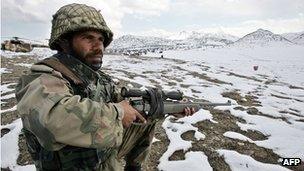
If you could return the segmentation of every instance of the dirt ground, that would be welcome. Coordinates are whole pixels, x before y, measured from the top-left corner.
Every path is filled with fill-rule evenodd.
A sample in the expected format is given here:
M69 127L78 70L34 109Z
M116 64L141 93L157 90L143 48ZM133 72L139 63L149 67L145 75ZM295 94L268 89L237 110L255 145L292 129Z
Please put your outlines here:
M229 165L225 162L224 157L219 155L215 150L222 149L234 150L242 154L246 154L252 157L256 160L265 163L279 164L278 161L280 157L271 150L266 148L260 147L253 143L229 138L222 135L227 131L232 131L240 133L254 140L263 140L267 139L267 136L257 131L242 131L236 122L245 123L245 120L231 115L229 111L223 111L210 108L205 109L209 110L213 116L213 120L219 123L214 123L207 120L199 122L193 125L201 132L206 135L205 139L197 141L194 137L194 131L188 131L181 136L185 140L192 141L192 147L189 151L203 151L208 157L209 163L215 171L229 171L230 169ZM167 149L168 144L170 143L161 125L163 121L159 121L156 126L155 137L159 140L152 144L152 145L149 157L144 164L143 169L148 171L153 170L157 170L157 166L162 155ZM13 73L3 73L1 76L1 84L15 83L20 75L28 70L28 68L24 66L14 65L17 63L33 63L37 61L36 57L22 56L15 58L6 58L1 55L1 67L12 69ZM243 97L236 91L234 92L226 92L222 94L224 97L228 97L237 101L239 105L250 107L245 111L249 114L254 115L260 115L273 118L274 117L259 112L255 107L260 105L258 98L249 94ZM20 154L17 163L20 165L27 165L33 163L27 150L23 133L19 137L19 146ZM16 111L1 114L1 126L10 123L18 118ZM187 151L176 151L170 158L170 160L181 160L185 158L185 154ZM15 99L13 98L4 101L8 103L1 104L1 108L5 109L13 107L16 103ZM196 76L211 81L216 81L220 84L230 84L196 73L192 73ZM298 171L304 170L304 165L297 167L287 167L290 169ZM10 131L7 129L1 129L1 137ZM234 108L236 109L244 111L245 109L241 107ZM1 168L1 170L10 170L5 168ZM13 84L10 88L14 88Z

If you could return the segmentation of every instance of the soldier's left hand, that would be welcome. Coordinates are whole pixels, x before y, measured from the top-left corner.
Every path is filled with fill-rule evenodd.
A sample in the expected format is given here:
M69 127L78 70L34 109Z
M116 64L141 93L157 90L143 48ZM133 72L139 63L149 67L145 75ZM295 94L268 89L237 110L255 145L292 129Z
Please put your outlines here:
M183 114L185 115L183 116L191 116L196 112L195 108L191 107L193 108L186 107L184 110Z
M186 107L183 112L179 113L173 114L172 115L178 118L181 118L187 116L192 116L196 111L196 109L194 108Z

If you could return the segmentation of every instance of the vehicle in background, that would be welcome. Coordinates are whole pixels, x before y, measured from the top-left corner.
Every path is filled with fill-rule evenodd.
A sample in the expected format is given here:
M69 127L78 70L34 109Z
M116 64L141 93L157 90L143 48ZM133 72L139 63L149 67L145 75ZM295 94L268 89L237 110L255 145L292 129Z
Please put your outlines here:
M29 40L29 39L22 38L16 37L11 37L13 38L9 40L5 40L2 44L1 42L1 50L6 50L14 52L28 52L32 51L34 47L43 47L48 48L48 46L41 43L41 44L32 43L24 41L23 40ZM20 39L24 39L22 40Z

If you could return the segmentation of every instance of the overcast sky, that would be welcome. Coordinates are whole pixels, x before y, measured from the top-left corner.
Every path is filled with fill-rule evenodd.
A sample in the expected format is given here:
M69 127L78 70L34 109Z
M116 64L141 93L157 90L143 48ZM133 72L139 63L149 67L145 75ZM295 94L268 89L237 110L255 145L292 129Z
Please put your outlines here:
M113 30L116 38L124 34L155 35L165 35L185 30L190 31L194 30L208 32L222 32L241 37L260 28L267 29L275 33L297 32L304 31L304 0L84 0L11 0L1 0L1 37L16 36L40 40L49 38L50 32L52 15L62 6L73 2L82 3L93 6L100 10L110 28Z

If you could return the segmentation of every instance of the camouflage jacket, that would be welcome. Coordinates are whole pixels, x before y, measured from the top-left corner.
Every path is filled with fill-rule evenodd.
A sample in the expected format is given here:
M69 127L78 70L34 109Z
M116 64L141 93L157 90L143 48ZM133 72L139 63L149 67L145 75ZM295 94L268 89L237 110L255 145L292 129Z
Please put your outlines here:
M67 145L79 147L92 148L116 148L122 143L123 129L122 122L123 112L122 107L117 103L120 99L119 95L116 90L113 82L109 76L100 71L95 72L74 57L68 55L64 55L66 60L66 66L81 79L85 83L82 87L74 84L66 78L62 74L51 67L38 63L33 65L30 70L30 73L21 77L16 88L16 97L18 102L17 109L23 121L23 126L37 137L38 141L45 149L53 151L59 150ZM61 55L57 55L55 59L59 60Z

